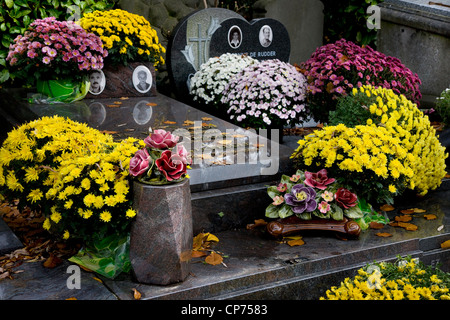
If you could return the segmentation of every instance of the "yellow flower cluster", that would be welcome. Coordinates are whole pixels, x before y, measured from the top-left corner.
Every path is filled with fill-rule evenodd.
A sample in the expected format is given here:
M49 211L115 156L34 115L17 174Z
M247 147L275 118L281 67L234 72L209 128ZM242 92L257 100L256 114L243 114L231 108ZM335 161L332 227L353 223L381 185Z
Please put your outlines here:
M367 124L373 127L380 126L385 127L388 132L393 136L398 138L407 151L414 156L414 160L409 164L414 174L408 182L409 189L416 189L420 194L424 195L430 190L436 189L440 184L446 172L445 158L449 155L445 153L445 148L440 144L435 130L431 125L429 119L412 102L402 95L396 95L391 89L381 88L374 88L370 86L363 86L358 89L353 89L352 94L356 95L361 93L365 94L369 97L373 97L377 100L368 107L372 117L367 120Z
M111 223L110 228L123 227L136 213L131 207L128 176L129 161L140 146L138 139L130 138L117 143L113 141L112 136L104 134L83 124L62 117L54 116L40 119L23 125L10 132L0 151L0 190L10 199L20 199L20 205L44 209L45 220L42 227L60 234L66 239L72 235L76 237L92 236L92 233L104 228L105 223Z
M403 261L405 263L396 265L388 263L382 263L359 269L358 274L353 279L347 278L342 282L339 287L335 286L326 291L326 296L319 299L324 300L439 300L450 300L450 295L448 285L436 273L428 271L424 268L419 266L411 259L409 262Z
M166 52L165 48L160 44L156 31L144 17L119 9L104 11L95 11L84 15L80 20L80 26L89 31L97 35L101 38L103 45L108 51L108 59L118 63L124 63L144 61L149 61L153 62L155 67L165 63L162 54Z
M385 189L394 194L404 184L404 180L413 176L413 172L410 165L416 159L401 144L399 139L391 135L386 128L360 125L353 128L349 128L342 124L335 126L326 126L321 130L316 131L298 142L299 146L292 155L300 168L305 167L312 171L326 168L331 176L340 177L345 185L351 185L351 182L358 182L366 188L358 193L365 196L370 199L370 193L375 191L370 189L369 185L379 184L378 189Z

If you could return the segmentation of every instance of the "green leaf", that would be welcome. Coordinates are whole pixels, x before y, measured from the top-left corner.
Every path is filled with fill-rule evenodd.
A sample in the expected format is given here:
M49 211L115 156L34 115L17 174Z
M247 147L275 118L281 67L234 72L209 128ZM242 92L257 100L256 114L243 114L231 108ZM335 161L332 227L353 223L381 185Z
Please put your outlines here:
M10 77L9 71L7 69L3 69L0 73L0 83L6 82Z
M364 214L363 213L361 209L357 206L356 206L345 210L345 215L349 218L350 218L354 219L363 217Z
M342 208L341 208L336 204L332 204L331 207L332 207L331 214L332 219L337 220L342 220L344 215Z
M5 0L5 2L8 8L12 8L14 4L14 1L12 0Z
M278 213L280 218L285 218L290 216L294 214L289 205L285 204L283 204L279 210Z
M270 186L267 190L268 195L273 199L276 195L277 196L281 195L281 192L278 191L276 186Z
M279 213L278 215L279 208L276 206L272 204L271 204L266 208L265 215L266 217L271 218L279 218Z

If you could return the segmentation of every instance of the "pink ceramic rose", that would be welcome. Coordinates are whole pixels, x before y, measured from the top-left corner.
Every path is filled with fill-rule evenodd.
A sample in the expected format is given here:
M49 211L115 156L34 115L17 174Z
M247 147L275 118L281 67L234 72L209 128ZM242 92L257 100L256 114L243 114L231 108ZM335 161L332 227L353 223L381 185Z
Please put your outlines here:
M174 147L177 143L180 137L172 135L171 133L166 131L162 129L157 129L148 136L148 137L144 139L145 144L149 147L152 148L161 149L165 149Z
M305 173L305 179L304 183L309 186L312 187L322 190L325 190L329 184L335 182L335 178L328 178L327 175L327 171L326 169L322 169L316 173L312 173L307 171Z
M146 149L145 148L141 150L139 150L135 153L134 157L130 159L129 170L130 174L134 176L138 176L144 173L149 167L150 156L149 155Z

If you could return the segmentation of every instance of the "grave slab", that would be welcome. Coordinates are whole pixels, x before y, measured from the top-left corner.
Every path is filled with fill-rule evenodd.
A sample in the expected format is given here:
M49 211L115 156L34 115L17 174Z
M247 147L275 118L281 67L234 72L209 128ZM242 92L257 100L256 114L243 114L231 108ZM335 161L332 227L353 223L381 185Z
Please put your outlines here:
M22 243L9 227L1 217L0 219L0 256L4 254L9 253L17 249L19 249L23 247Z
M17 92L9 95L15 97L14 108L8 109L12 114L17 113L19 118L22 113L28 114L27 121L31 118L58 115L67 117L73 120L85 123L98 130L112 133L117 140L132 136L143 140L149 134L149 128L155 129L159 128L189 136L191 140L186 142L191 147L194 162L189 171L193 210L194 232L205 230L216 232L230 226L237 227L242 226L253 221L255 217L255 208L265 208L271 201L266 192L267 186L279 179L282 173L291 174L290 169L292 148L269 140L259 135L257 131L246 130L166 96L159 94L149 97L135 97L123 99L87 99L69 104L32 104L21 102ZM3 88L3 95L7 94L7 90ZM211 208L215 208L216 212L211 212ZM230 198L230 194L236 195Z

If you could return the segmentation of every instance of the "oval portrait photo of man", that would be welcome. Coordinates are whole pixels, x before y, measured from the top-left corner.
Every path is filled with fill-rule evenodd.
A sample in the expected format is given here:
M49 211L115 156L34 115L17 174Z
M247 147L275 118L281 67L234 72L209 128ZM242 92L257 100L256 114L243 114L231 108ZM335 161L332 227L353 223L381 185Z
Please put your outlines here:
M151 89L152 83L152 76L150 71L146 66L142 65L139 66L134 69L132 77L133 84L136 90L141 93L145 93L149 91Z
M104 90L106 82L106 79L104 74L102 70L95 70L90 73L89 77L90 83L89 92L92 94L96 95L100 94Z

